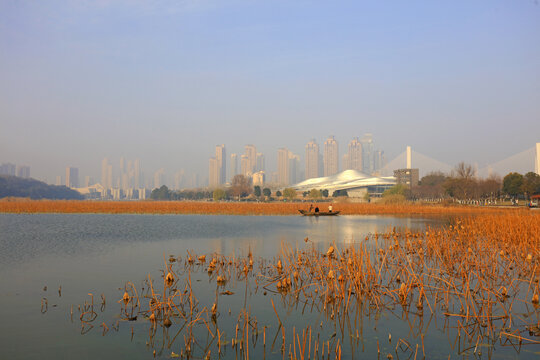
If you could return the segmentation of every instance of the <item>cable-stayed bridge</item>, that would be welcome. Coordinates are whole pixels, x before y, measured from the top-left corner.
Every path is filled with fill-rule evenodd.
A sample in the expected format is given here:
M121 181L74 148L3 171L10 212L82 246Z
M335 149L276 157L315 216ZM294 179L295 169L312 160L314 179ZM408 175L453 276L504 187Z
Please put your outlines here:
M478 174L479 176L486 177L494 174L503 176L511 172L517 172L523 174L532 171L539 170L535 169L536 151L536 146L531 148L484 167L479 169Z
M477 175L481 177L487 177L491 175L495 175L504 176L510 172L517 172L524 174L530 171L540 173L540 143L537 143L536 145L524 151L483 167L476 169ZM418 168L420 173L420 178L431 172L439 171L448 174L452 171L455 165L451 165L432 158L416 151L412 150L412 168ZM381 176L389 176L393 175L393 170L398 169L402 169L407 167L407 152L404 151L379 170Z

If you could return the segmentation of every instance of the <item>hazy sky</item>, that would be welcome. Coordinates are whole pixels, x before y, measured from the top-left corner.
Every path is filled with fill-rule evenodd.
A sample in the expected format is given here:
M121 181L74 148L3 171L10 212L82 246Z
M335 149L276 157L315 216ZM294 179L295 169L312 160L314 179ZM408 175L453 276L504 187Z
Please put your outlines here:
M244 144L253 143L266 155L268 170L274 170L277 148L285 146L304 157L304 144L314 137L321 144L328 135L335 135L343 154L350 138L372 132L378 149L384 149L389 160L410 145L415 150L452 165L462 160L486 165L529 148L540 140L540 5L533 0L397 1L194 0L130 1L115 0L89 1L0 1L0 5L0 161L31 165L32 175L52 181L69 165L79 167L82 175L91 174L99 178L102 157L108 156L117 165L118 157L140 158L146 175L163 166L169 175L181 168L207 176L208 162L216 144L225 143L228 152L242 152Z

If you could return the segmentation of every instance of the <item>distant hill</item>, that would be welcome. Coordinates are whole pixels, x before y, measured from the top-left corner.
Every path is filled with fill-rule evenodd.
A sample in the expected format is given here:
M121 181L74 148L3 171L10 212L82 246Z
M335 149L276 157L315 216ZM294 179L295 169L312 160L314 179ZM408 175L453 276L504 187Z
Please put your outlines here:
M67 199L82 200L84 197L76 191L64 186L59 186L49 185L43 182L29 178L22 178L14 176L0 175L0 198L9 197L21 197L35 199Z

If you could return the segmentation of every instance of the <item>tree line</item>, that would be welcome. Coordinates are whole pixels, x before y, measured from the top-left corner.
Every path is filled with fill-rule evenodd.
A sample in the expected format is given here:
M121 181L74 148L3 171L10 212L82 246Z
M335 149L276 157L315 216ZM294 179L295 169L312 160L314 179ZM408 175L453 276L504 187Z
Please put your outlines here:
M296 190L292 188L287 188L273 192L270 188L257 185L253 186L251 178L241 175L237 175L233 177L230 187L211 190L188 190L174 191L169 189L164 185L152 191L150 198L154 200L194 200L213 199L214 201L231 200L240 200L248 198L262 200L274 200L275 198L284 199L291 201L297 199L298 195ZM311 189L302 193L303 198L315 199L328 198L330 194L328 190ZM347 190L337 190L332 193L332 197L347 196Z
M475 173L473 166L461 162L449 175L439 172L434 172L422 177L418 185L413 187L407 195L413 198L443 198L448 197L462 200L469 199L481 200L484 199L495 199L503 197L521 197L528 198L532 195L536 194L540 194L540 175L533 172L529 172L524 175L514 172L512 172L501 178L497 176L490 176L486 178L478 178Z

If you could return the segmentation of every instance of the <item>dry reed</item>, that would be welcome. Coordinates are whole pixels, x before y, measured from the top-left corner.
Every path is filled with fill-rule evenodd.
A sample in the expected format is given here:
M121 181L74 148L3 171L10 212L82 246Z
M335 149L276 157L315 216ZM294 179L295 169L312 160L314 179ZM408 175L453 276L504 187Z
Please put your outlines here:
M284 359L339 359L364 347L362 319L376 317L383 313L401 313L398 317L409 324L412 337L408 339L398 337L393 347L391 333L383 351L377 339L377 354L386 353L388 358L428 357L424 344L425 326L424 317L440 319L455 352L461 355L474 354L481 357L481 346L492 352L494 347L514 347L518 353L523 346L538 346L540 342L540 315L538 307L540 268L540 214L524 212L500 213L483 213L473 217L463 217L446 226L418 231L395 229L369 235L361 243L340 248L335 244L321 251L308 239L303 249L291 249L285 243L276 258L255 260L251 254L244 257L188 253L184 260L172 256L166 259L161 281L155 281L149 276L138 290L132 282L125 284L120 301L123 321L134 321L140 315L149 321L149 346L160 355L164 349L181 348L174 354L182 358L221 356L231 350L236 358L258 358L257 345L262 345L262 355L278 351ZM248 293L275 294L268 304L272 309L278 326L268 351L266 337L267 325L261 327L256 316L252 313ZM227 315L221 305L223 297L235 294L226 287L234 289L245 285L243 304L233 323L233 331L224 330L218 319ZM324 319L324 328L334 329L331 335L321 327L292 325L279 314L321 313ZM193 287L192 276L204 273L208 275L210 286L215 287L215 299L199 299ZM96 318L92 295L91 302L79 307L82 333L88 332ZM161 343L157 340L158 328L162 328L165 335ZM110 329L102 322L103 336ZM169 328L174 329L175 334L169 335ZM281 299L277 307L273 299Z

